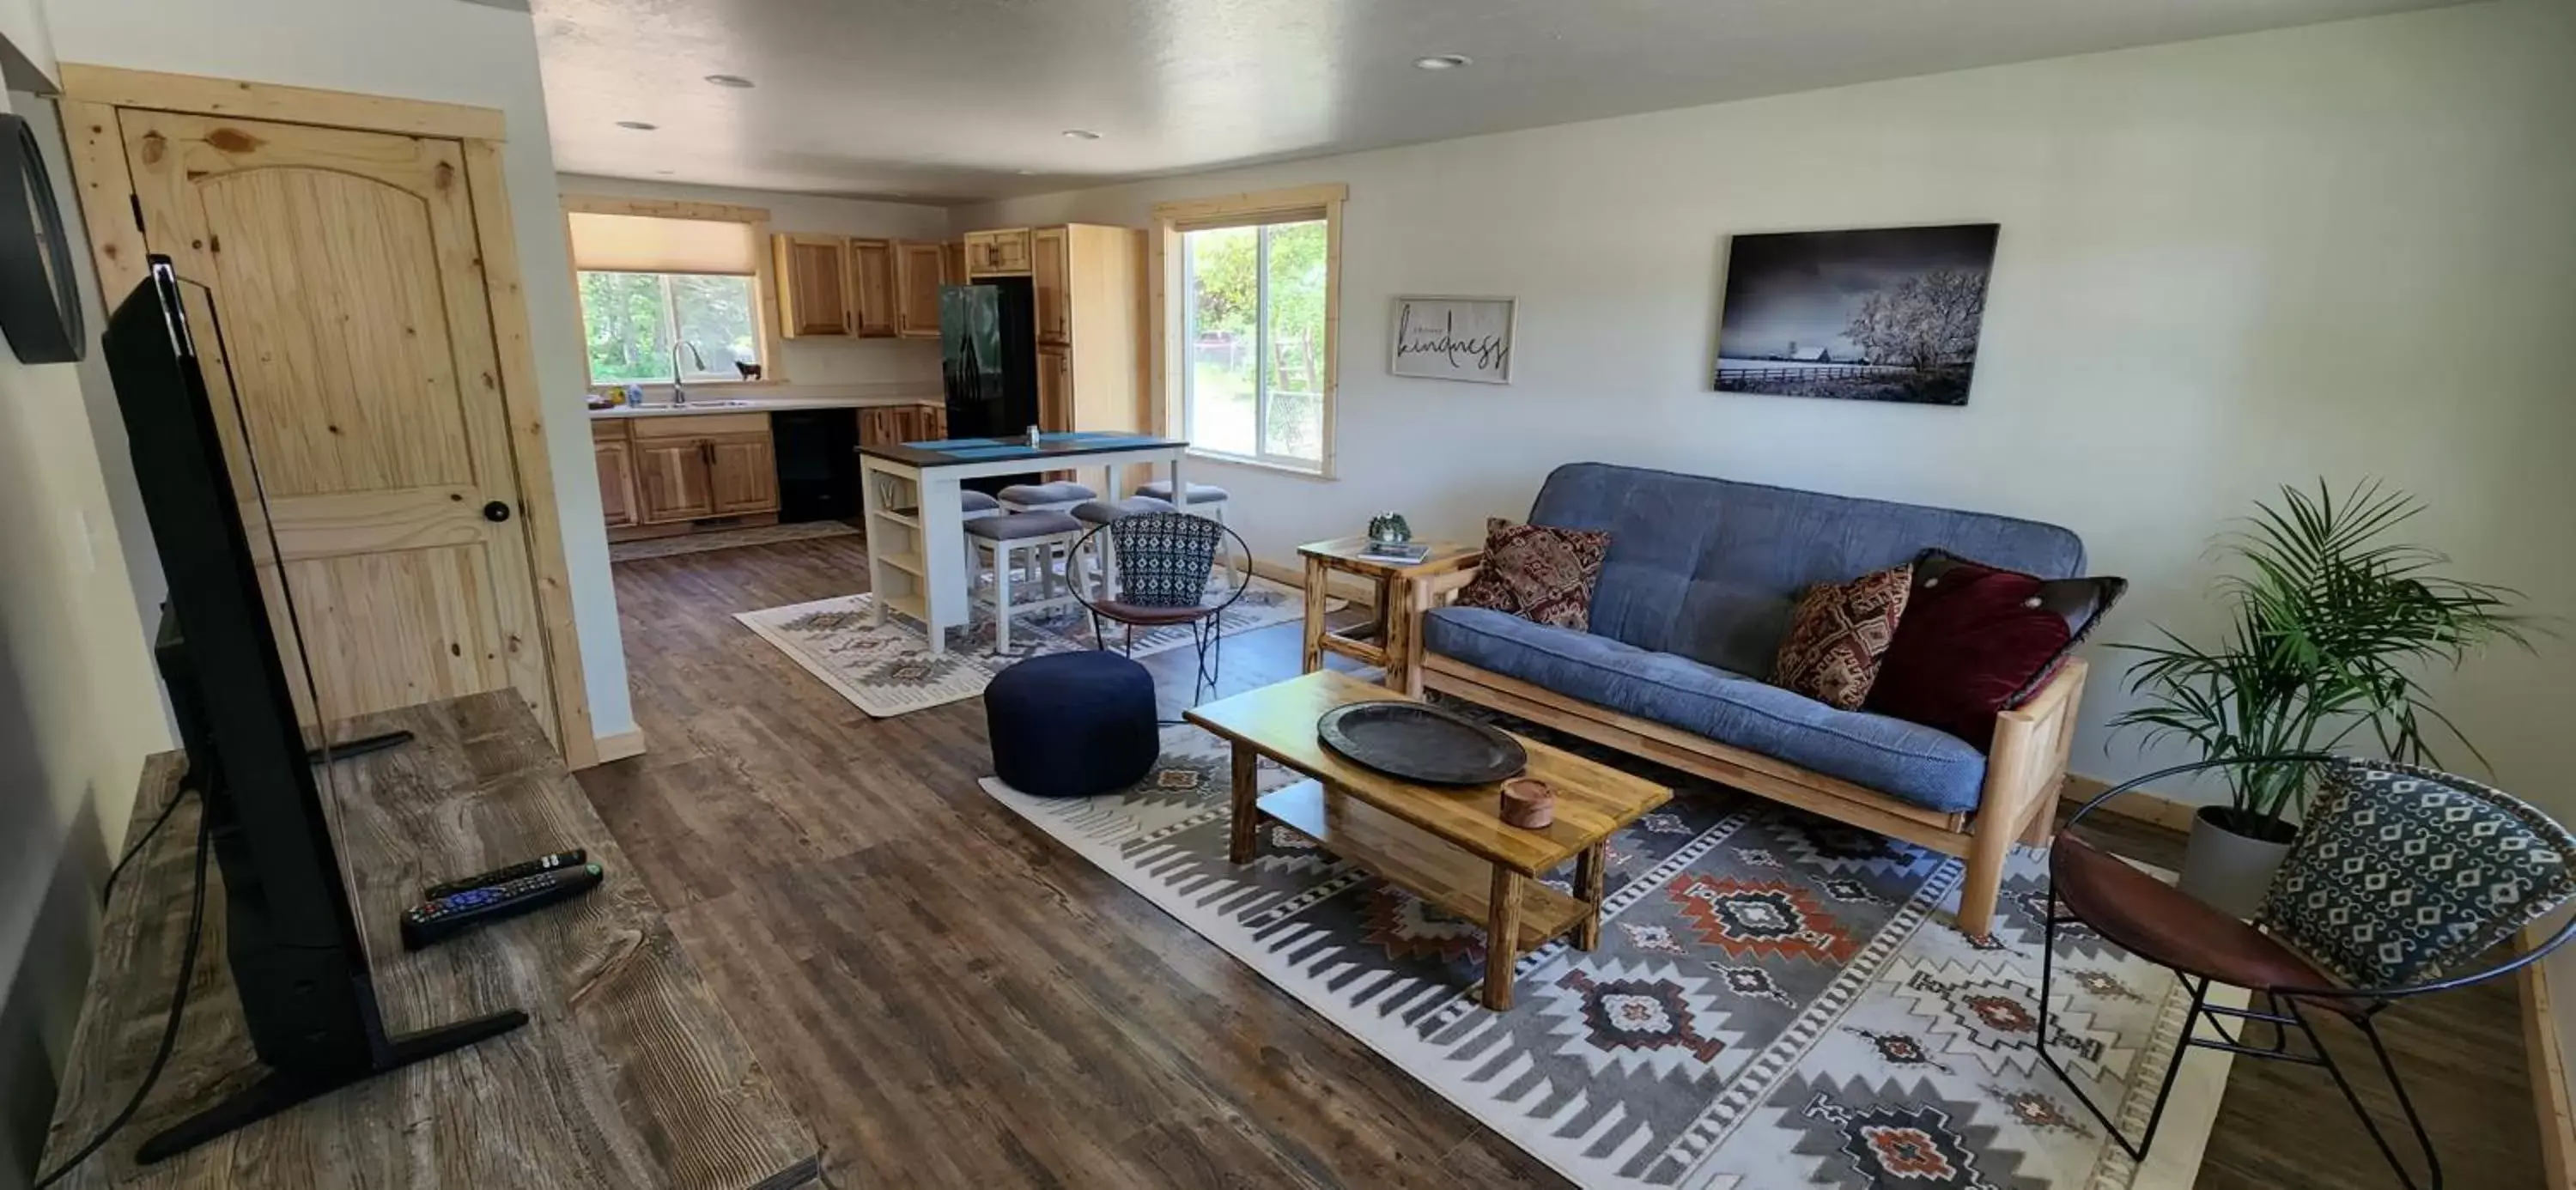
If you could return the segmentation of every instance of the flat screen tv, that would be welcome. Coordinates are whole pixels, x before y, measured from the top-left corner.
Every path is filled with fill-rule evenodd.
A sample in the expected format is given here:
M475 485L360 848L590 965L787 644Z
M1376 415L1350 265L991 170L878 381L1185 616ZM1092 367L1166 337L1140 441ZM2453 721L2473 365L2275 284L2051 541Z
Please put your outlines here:
M207 292L180 280L167 257L153 256L148 278L116 308L104 333L104 346L146 513L169 590L157 651L189 764L183 787L201 800L202 836L222 874L226 955L250 1044L266 1073L260 1079L142 1142L136 1159L153 1162L343 1085L516 1028L528 1018L515 1010L398 1037L385 1033L365 947L336 853L315 765L332 759L331 749L309 754L279 643L267 614L240 492L258 492L255 457L230 455L217 418L232 418L238 443L251 441L228 398L220 409L211 397L196 336L219 334ZM264 500L249 503L265 538ZM261 541L265 556L278 557L273 541Z

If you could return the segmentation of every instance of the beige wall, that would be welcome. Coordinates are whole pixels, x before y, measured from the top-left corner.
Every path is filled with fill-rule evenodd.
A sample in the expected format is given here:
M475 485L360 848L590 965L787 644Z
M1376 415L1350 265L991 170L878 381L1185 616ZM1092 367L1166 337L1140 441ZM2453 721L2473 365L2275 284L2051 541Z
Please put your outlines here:
M945 238L948 216L945 207L565 174L557 179L563 194L684 200L757 207L771 211L773 232L807 232L890 239L937 240ZM767 390L770 396L936 396L939 391L939 345L935 339L804 340L782 340L781 359L787 384Z

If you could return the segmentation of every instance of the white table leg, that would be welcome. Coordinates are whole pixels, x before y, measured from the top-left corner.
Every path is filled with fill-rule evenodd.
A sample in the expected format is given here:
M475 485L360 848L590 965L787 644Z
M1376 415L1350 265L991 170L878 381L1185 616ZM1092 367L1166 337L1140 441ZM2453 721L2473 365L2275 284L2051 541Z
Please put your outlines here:
M945 630L969 623L967 576L962 553L953 546L962 533L963 520L960 507L960 483L956 477L936 469L921 470L918 487L921 534L920 554L926 574L923 585L924 617L932 655L945 653Z
M1010 543L997 541L993 547L995 555L993 569L995 578L993 598L996 627L996 651L1006 657L1010 652L1010 623L1013 598L1011 586L1012 570L1022 559L1015 559Z
M1170 455L1168 467L1168 476L1172 484L1172 501L1176 508L1184 512L1189 511L1186 484L1183 475L1183 456L1185 452L1176 450Z
M873 460L862 455L860 470L863 510L862 523L868 546L868 575L871 598L871 627L882 627L886 615L887 577L892 570L878 559L887 546L886 535L891 522L880 523L877 516L884 508L877 467Z

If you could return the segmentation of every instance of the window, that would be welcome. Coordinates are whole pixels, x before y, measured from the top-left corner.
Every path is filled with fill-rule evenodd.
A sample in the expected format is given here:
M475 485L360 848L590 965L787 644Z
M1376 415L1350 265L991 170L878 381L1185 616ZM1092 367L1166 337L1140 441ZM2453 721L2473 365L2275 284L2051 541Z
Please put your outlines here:
M781 378L770 364L776 356L761 299L766 271L766 211L705 204L567 198L567 220L583 321L586 365L593 386L672 382L676 355L677 378L692 383Z
M1343 188L1334 186L1160 206L1156 210L1172 302L1160 315L1166 395L1195 451L1315 474L1329 474L1336 355L1332 335L1337 298L1338 220Z

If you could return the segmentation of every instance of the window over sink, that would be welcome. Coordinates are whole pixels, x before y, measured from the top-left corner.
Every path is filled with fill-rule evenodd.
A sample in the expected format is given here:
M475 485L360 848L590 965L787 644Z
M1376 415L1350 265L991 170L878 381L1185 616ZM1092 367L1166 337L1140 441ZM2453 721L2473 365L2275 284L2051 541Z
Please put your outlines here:
M569 197L564 202L583 324L586 373L594 388L634 382L668 384L675 379L692 384L779 379L772 325L763 308L767 211L718 204Z

